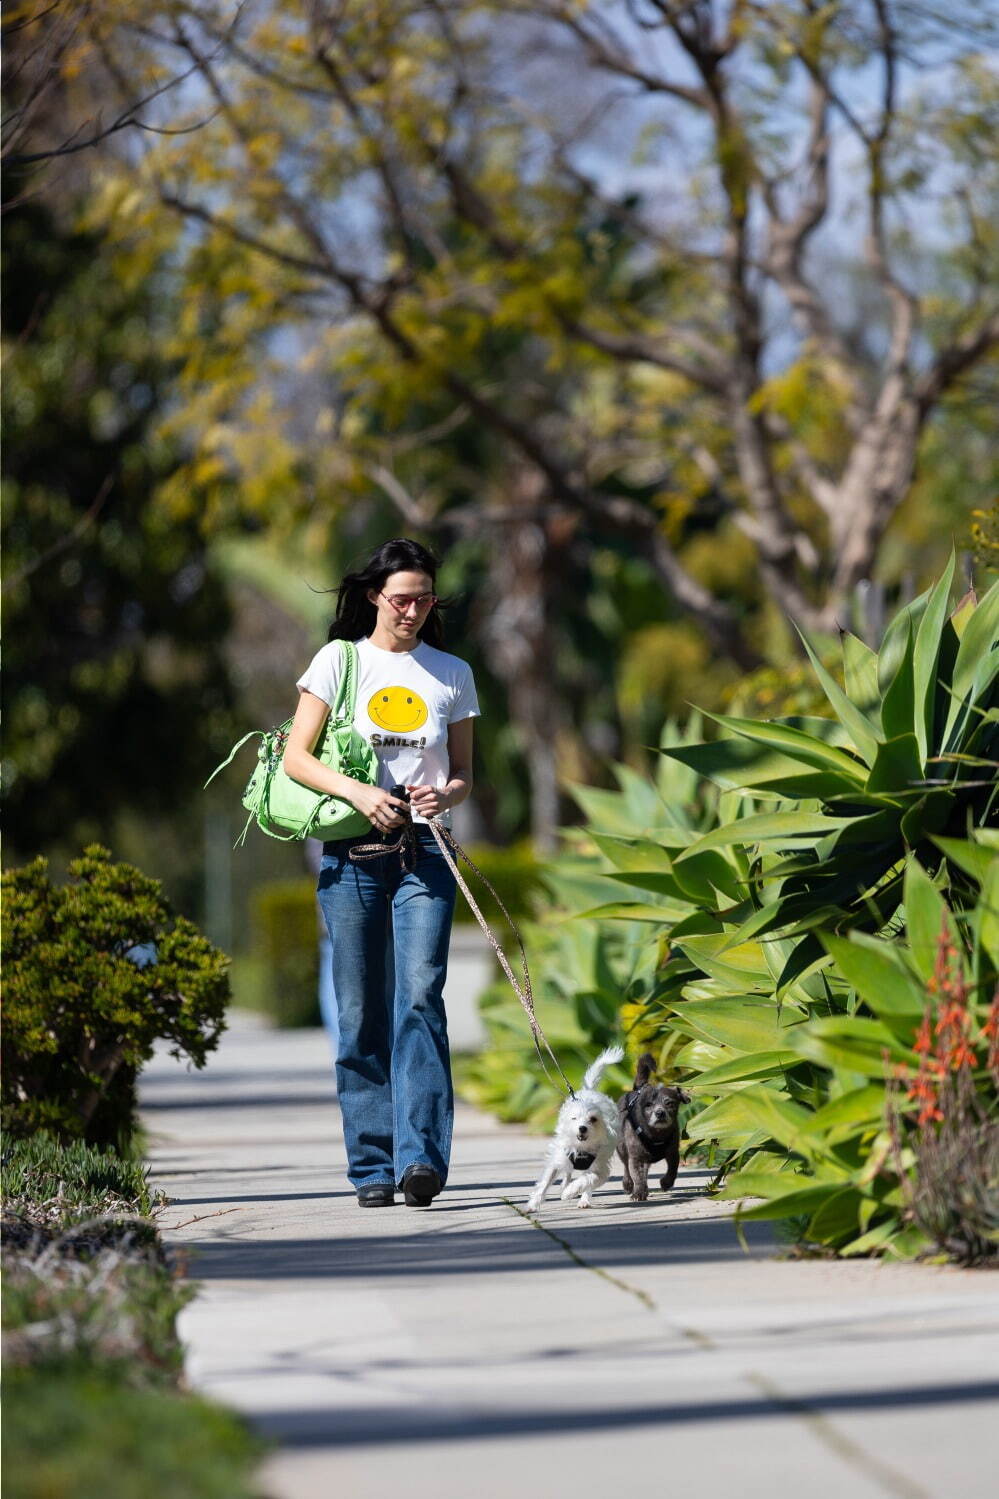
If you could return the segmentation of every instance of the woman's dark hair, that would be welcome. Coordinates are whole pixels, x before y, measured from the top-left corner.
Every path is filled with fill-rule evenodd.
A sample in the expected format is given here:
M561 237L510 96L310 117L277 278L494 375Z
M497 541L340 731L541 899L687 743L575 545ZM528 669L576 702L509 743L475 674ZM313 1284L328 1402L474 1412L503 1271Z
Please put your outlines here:
M428 575L435 587L438 559L426 548L409 538L394 538L379 546L360 570L345 575L338 589L336 615L330 626L328 639L357 640L371 635L376 623L376 609L367 597L369 590L380 592L387 578L394 573L403 571L420 572ZM419 631L419 638L435 648L443 648L443 631L439 610L442 605L434 604Z

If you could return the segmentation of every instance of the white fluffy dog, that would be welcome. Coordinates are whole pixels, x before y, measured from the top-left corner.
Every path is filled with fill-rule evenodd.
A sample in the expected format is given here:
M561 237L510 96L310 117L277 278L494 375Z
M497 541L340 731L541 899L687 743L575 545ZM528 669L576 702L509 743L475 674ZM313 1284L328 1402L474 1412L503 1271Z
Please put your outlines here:
M536 1214L557 1175L563 1178L562 1201L578 1197L578 1207L592 1207L592 1193L608 1180L617 1140L619 1124L616 1104L606 1095L596 1090L605 1067L623 1059L624 1051L616 1046L605 1050L586 1071L582 1089L567 1099L561 1108L543 1171L527 1204L528 1210Z

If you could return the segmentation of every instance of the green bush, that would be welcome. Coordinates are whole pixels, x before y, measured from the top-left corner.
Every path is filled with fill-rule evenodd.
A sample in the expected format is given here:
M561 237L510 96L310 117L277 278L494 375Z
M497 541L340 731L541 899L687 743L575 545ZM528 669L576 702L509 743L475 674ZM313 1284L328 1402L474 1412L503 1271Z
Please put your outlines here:
M506 846L478 843L468 845L467 853L493 886L512 917L517 920L530 914L537 899L544 890L541 866L530 842L523 841ZM465 861L458 859L458 865L485 917L492 924L503 921L492 897ZM459 891L455 908L455 924L475 924L476 917Z
M935 1248L968 1263L999 1254L999 1204L995 1172L999 1162L999 1069L995 1036L999 1013L999 927L994 916L999 898L999 840L966 844L968 859L952 844L949 856L984 871L984 885L974 906L952 911L914 856L908 859L904 876L905 927L886 936L822 934L830 960L820 977L823 999L803 1012L793 1001L777 1032L780 1061L773 1050L774 1018L763 1006L744 1007L742 1030L735 1036L725 1005L715 1015L696 1005L674 1013L674 1028L696 1042L725 1046L725 1060L694 1078L691 1087L714 1100L690 1125L695 1138L716 1140L733 1151L724 1195L734 1199L761 1197L765 1201L740 1211L743 1218L797 1219L803 1242L847 1255L877 1251L903 1258Z
M261 969L259 1000L265 1012L281 1027L315 1026L320 1023L318 1000L318 962L319 916L314 881L308 878L268 882L258 887L254 893L252 907L255 958Z
M970 594L949 617L948 601L954 570L953 560L941 580L895 617L877 654L849 633L842 636L843 687L805 645L834 717L827 719L778 719L768 722L716 716L725 736L711 743L668 749L664 752L727 790L751 795L763 807L756 815L732 818L676 853L671 869L674 894L699 876L707 885L675 936L708 937L724 930L725 948L765 937L784 958L775 976L779 994L799 976L827 962L819 931L879 930L902 906L905 860L910 854L951 886L955 900L975 902L976 886L936 839L962 837L993 819L999 790L994 770L999 757L999 583L978 604Z
M219 1041L229 994L228 961L187 919L174 916L159 884L128 864L113 864L107 850L91 845L70 867L71 884L53 885L44 858L3 874L4 919L2 949L5 984L2 1102L4 1128L15 1137L46 1128L64 1140L79 1138L95 1145L128 1141L135 1126L135 1079L157 1040L169 1041L172 1055L188 1057L199 1068ZM145 967L133 959L142 954L154 957Z
M6 1428L2 1499L150 1499L259 1499L260 1491L249 1475L265 1446L237 1416L201 1398L155 1389L138 1389L105 1374L17 1370L5 1378Z
M243 992L280 1027L312 1026L321 1023L318 1005L318 955L319 917L313 880L304 878L271 882L258 887L253 896L252 916L254 936L252 966L239 964ZM485 844L471 844L466 852L492 884L514 920L522 920L543 888L540 865L529 844L524 843L503 847ZM458 865L485 917L503 941L504 919L494 900L475 873L462 859ZM455 924L475 924L475 916L459 891L455 909Z

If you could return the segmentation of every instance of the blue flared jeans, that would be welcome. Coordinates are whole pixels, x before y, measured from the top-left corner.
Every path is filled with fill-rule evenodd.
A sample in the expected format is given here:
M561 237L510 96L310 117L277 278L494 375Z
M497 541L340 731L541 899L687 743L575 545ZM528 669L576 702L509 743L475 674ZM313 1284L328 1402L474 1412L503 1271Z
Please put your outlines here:
M317 892L330 937L334 990L339 1022L336 1074L351 1184L398 1183L409 1166L420 1163L432 1166L443 1182L447 1179L453 1122L453 1092L443 992L455 898L455 881L429 828L416 825L417 853L412 871L403 869L398 853L354 863L348 856L352 844L372 842L370 836L325 843Z

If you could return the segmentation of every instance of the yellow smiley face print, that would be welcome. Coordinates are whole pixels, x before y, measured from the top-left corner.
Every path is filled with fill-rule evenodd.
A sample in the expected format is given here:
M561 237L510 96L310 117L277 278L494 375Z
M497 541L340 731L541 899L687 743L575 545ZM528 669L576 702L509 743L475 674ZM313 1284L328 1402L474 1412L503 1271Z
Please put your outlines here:
M370 719L381 728L394 733L406 733L415 731L426 723L428 716L428 709L422 698L410 689L394 686L378 690L370 699L367 708Z

